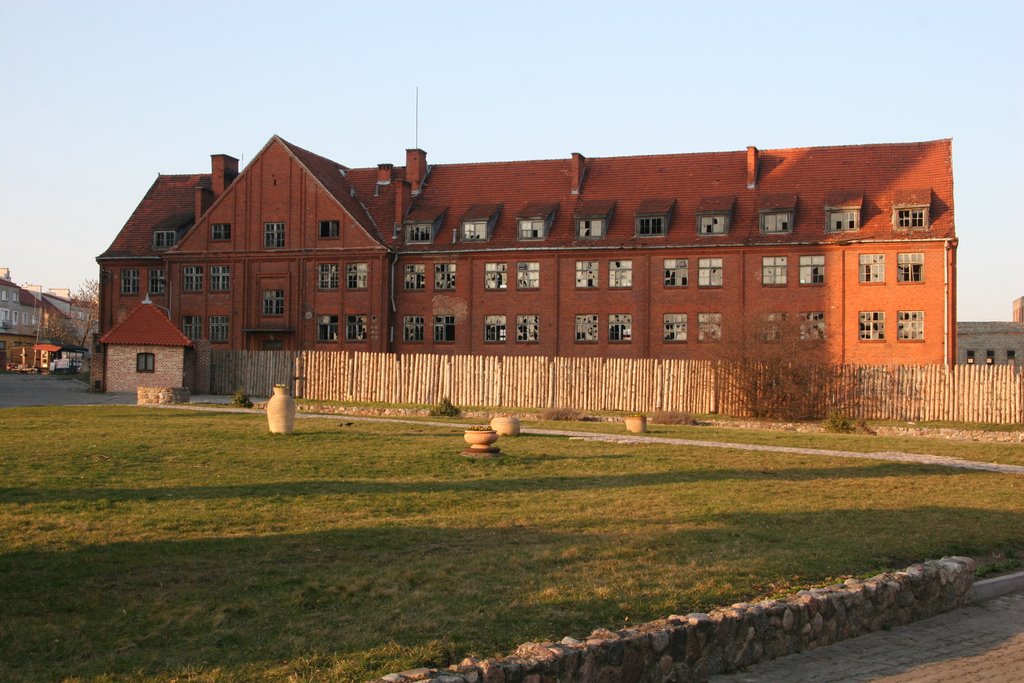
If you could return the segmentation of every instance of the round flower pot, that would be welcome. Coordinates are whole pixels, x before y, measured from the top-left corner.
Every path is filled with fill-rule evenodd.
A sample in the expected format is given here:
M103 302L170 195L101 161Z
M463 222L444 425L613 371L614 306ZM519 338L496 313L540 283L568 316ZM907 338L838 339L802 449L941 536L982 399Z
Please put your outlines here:
M266 405L269 429L271 433L289 434L293 432L296 410L295 401L289 393L287 387L281 386L274 386L273 393Z
M461 452L463 455L475 457L492 457L499 452L500 449L492 445L498 440L498 435L496 431L492 429L484 430L466 430L464 433L464 440L470 447Z
M511 416L496 416L490 420L490 427L500 436L518 436L520 433L520 421L517 417Z
M645 433L647 430L647 417L642 415L626 416L624 419L625 426L628 431L632 433Z

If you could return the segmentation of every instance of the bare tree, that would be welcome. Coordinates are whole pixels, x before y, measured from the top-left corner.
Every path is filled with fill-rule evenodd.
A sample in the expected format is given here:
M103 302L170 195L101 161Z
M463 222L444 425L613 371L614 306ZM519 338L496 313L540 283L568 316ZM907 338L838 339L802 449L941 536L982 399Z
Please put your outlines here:
M782 419L808 419L822 417L836 406L839 369L830 362L824 339L825 330L822 322L806 315L796 319L781 313L756 313L747 316L724 335L719 343L719 359L723 364L724 389L750 416Z
M72 319L77 335L77 346L87 347L92 334L97 330L99 310L99 283L97 279L93 278L84 281L71 296L72 312Z

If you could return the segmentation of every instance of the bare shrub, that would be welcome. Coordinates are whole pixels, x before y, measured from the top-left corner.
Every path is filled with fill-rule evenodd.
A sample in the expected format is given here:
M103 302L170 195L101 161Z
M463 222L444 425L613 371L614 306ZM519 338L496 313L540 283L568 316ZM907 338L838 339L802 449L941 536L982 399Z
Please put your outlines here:
M693 426L699 424L697 420L689 413L674 411L659 411L654 413L650 417L650 421L657 424L668 425L684 425Z
M541 412L541 419L547 421L580 421L584 418L580 412L569 408L548 408Z
M790 420L821 419L834 410L849 414L857 395L843 379L842 368L830 362L825 342L811 322L775 313L750 315L739 321L737 327L723 334L719 347L725 402L734 402L738 409L753 417Z

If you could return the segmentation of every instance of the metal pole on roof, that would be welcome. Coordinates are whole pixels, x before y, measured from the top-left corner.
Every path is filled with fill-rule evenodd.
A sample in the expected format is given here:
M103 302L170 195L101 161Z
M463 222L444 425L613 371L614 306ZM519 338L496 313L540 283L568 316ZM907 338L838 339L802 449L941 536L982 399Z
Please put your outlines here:
M414 147L419 150L418 137L418 95L419 89L416 85L415 94L415 127L414 140L415 142Z

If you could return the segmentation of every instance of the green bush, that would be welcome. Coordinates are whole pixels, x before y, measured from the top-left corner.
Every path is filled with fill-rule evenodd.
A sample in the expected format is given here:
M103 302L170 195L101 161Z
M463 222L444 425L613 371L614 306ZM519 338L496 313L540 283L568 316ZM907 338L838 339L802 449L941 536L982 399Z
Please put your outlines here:
M853 433L855 430L855 423L841 413L833 411L829 415L823 422L823 426L828 432L837 433Z
M461 409L453 404L448 397L443 397L440 402L429 411L429 415L433 417L457 417L461 415Z
M245 394L241 388L238 388L232 397L232 405L245 408L252 408L253 404L249 397Z

